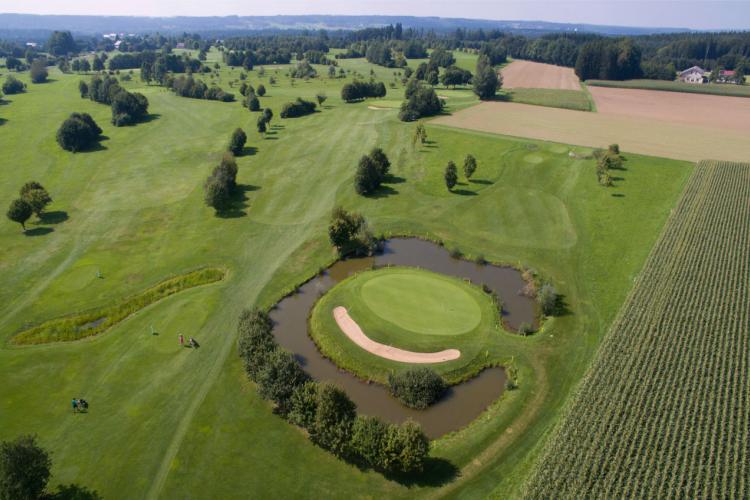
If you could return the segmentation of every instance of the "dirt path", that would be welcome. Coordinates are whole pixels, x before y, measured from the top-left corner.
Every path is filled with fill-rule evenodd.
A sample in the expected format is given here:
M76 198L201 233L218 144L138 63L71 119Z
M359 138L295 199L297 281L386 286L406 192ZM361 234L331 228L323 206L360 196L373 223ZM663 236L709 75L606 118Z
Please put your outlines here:
M554 65L522 60L516 60L501 70L503 81L503 88L539 88L552 89L581 90L580 82L573 69Z
M423 353L408 351L382 344L374 341L367 337L356 322L349 316L346 307L339 306L333 309L333 315L339 327L347 336L351 340L360 347L369 352L377 356L394 361L400 362L421 364L426 363L438 363L458 359L460 356L460 351L455 349L450 349L438 352L430 353Z

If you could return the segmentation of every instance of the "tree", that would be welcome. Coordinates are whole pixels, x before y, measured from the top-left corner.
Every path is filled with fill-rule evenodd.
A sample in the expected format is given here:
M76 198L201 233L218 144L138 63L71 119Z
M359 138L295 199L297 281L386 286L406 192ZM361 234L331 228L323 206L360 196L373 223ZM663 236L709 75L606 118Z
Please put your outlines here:
M20 93L24 91L25 85L19 80L12 75L8 75L2 87L2 92L7 95L11 95Z
M329 65L328 68L328 78L330 79L334 79L336 76L336 69L334 65Z
M327 100L327 97L325 93L324 93L321 92L316 94L316 99L318 103L318 105L322 107L323 103Z
M287 414L291 407L290 401L295 389L309 380L309 376L303 371L293 354L277 346L269 355L264 368L259 373L257 379L258 391L261 396L276 403L278 413Z
M130 125L138 122L144 119L147 115L148 105L148 101L146 97L139 93L132 93L128 92L123 89L116 93L112 99L111 105L112 115L112 123L116 126Z
M257 96L262 97L266 94L266 89L265 87L262 83L258 85L256 92Z
M453 161L449 161L446 167L444 175L445 182L447 187L450 192L458 181L457 168Z
M85 98L89 96L88 95L89 89L87 83L82 80L80 80L78 85L79 91L81 98Z
M439 80L438 71L429 71L425 79L426 83L427 83L432 86L436 86L439 82Z
M0 444L0 498L10 500L36 500L41 498L51 474L52 462L47 452L37 444L35 435L22 435L12 441L5 441Z
M463 170L466 178L470 179L476 170L477 166L477 162L473 155L470 154L465 157L463 166Z
M22 225L23 230L25 233L25 223L31 216L33 212L32 206L24 200L19 198L12 201L6 214L9 219Z
M276 343L272 333L272 321L266 312L256 308L251 310L244 310L240 316L238 327L238 351L248 378L255 382L258 376L265 366L270 353L276 349Z
M92 63L92 67L93 71L98 72L99 72L104 70L104 63L102 59L100 58L98 54L94 56Z
M38 58L31 63L30 74L31 81L36 84L42 83L46 82L48 76L47 65L46 59Z
M98 139L102 130L88 113L72 113L69 118L64 121L58 130L56 136L57 142L63 149L74 153L80 151L90 148Z
M380 186L382 182L382 177L379 165L369 156L365 155L360 158L354 180L355 189L358 194L366 196L376 191Z
M263 111L263 119L264 117L266 123L270 125L270 123L274 115L273 116L273 111L269 108L265 108Z
M416 126L412 138L412 145L414 146L418 142L421 144L425 144L427 140L427 136L426 129L423 124L424 123L419 122Z
M254 93L248 93L246 101L246 105L249 110L253 112L260 111L260 101Z
M256 124L257 127L257 131L262 134L265 134L267 130L267 123L264 115L258 117Z
M366 221L362 215L354 212L348 212L340 207L335 207L332 213L328 228L329 238L331 242L342 256L352 253L363 255L371 255L377 248L377 242L370 231Z
M401 425L390 427L396 432L389 432L385 453L388 457L389 454L393 465L397 464L397 472L409 473L420 472L424 469L424 464L429 452L429 441L418 424L412 420L408 420Z
M398 373L392 373L389 375L388 382L390 393L404 404L411 408L422 409L426 408L440 399L447 389L447 385L440 375L430 368L424 367L420 368L409 369Z
M242 153L247 140L247 134L240 128L236 128L232 134L229 144L228 149L232 154L239 157Z
M367 416L357 416L353 424L351 442L351 448L354 453L364 460L367 465L374 468L382 469L384 464L383 450L390 426L386 423L375 417Z
M289 404L290 408L287 417L290 422L303 428L310 429L314 426L317 411L318 399L318 383L312 381L308 381L303 384L296 387L293 392Z
M49 38L47 45L47 52L55 56L65 56L71 54L77 53L78 51L76 44L70 32L68 31L54 31Z
M208 206L213 207L218 213L230 207L232 195L236 187L236 178L238 171L237 165L233 155L227 152L222 159L221 163L213 169L212 173L206 180L204 184L204 200Z
M34 213L39 217L40 217L45 207L52 202L52 198L44 187L39 182L31 181L23 185L20 191L21 198L31 206Z
M559 301L559 297L555 287L548 283L544 283L536 296L539 303L544 314L550 316L556 314L558 310Z
M442 101L438 98L433 87L419 84L415 91L402 103L399 118L403 121L414 121L422 117L431 116L438 114L442 111L443 105Z
M315 420L310 430L310 437L313 442L339 456L344 455L348 450L354 420L356 416L356 405L351 401L343 390L329 383L322 383L318 389L318 397Z
M482 100L488 100L494 98L497 91L501 86L502 82L487 56L481 55L478 59L475 75L473 78L473 92Z
M464 85L470 83L472 79L472 74L468 71L454 66L450 66L445 71L440 78L441 83L446 87L451 86L455 88L458 85Z
M379 173L382 181L388 174L390 169L391 164L388 158L384 152L381 148L375 147L370 153L370 157L377 167Z

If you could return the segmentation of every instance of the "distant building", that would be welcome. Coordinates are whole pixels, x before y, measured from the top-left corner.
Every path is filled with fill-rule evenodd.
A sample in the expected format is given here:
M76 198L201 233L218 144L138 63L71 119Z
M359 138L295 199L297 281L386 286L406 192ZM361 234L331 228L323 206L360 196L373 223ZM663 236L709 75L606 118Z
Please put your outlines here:
M697 84L702 84L707 82L706 71L696 65L679 73L679 81L686 83Z
M732 70L719 70L718 74L714 80L715 83L721 83L742 84L744 77L739 76L736 71Z
M114 47L117 51L120 47L122 42L123 41L119 40L114 43Z
M179 49L184 49L185 47L185 43L181 42L180 42L176 44L176 48Z
M38 44L34 42L26 42L26 45L27 47L36 48Z

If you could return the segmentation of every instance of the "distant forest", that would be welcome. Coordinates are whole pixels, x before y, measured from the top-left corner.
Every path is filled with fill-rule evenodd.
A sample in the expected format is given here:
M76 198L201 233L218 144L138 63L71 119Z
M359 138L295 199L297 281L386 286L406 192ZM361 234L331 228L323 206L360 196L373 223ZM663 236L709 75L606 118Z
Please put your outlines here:
M453 63L451 51L463 51L486 55L493 65L502 64L509 57L572 67L583 80L592 79L622 80L637 78L674 79L676 72L698 64L707 70L726 69L746 74L750 68L750 32L700 33L676 33L630 36L607 36L590 33L562 33L533 36L514 34L499 30L473 30L460 28L446 33L403 27L399 23L383 27L356 30L277 32L231 37L221 40L190 34L164 36L159 34L129 35L117 39L89 36L73 38L68 32L54 32L46 43L33 47L14 41L0 41L0 57L7 58L9 69L19 69L39 55L46 53L63 62L85 52L113 52L117 41L119 54L109 58L109 70L139 68L145 59L154 59L146 54L155 52L165 55L180 46L196 51L202 61L211 45L219 47L227 64L251 68L255 65L287 63L304 59L314 64L336 65L336 59L362 57L375 64L390 67L405 67L408 59L426 58L430 50L433 68L446 67ZM199 62L188 63L187 72L200 71ZM335 55L329 52L338 48Z

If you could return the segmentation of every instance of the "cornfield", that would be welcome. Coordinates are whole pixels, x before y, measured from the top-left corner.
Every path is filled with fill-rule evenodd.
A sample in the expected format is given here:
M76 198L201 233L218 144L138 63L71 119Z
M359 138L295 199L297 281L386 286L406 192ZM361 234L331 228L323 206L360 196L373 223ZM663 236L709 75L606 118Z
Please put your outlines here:
M525 495L530 498L707 498L750 498L750 164L719 162L700 162L690 180L681 199L584 380L544 450L526 486Z

